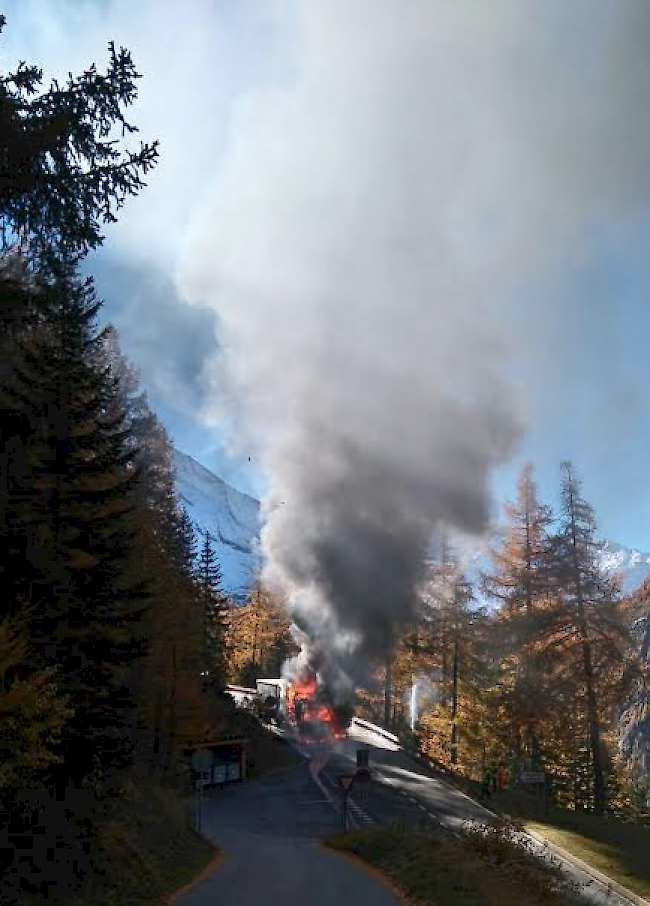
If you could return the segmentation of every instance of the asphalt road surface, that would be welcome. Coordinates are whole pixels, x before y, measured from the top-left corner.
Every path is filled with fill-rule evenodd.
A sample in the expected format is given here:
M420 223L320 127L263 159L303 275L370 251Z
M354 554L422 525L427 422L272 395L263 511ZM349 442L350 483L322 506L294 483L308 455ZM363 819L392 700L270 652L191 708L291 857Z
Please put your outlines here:
M408 824L425 825L429 823L456 832L468 821L487 822L493 817L490 812L422 766L403 751L399 743L379 733L353 724L347 738L332 749L321 773L325 783L333 789L337 787L336 777L339 773L354 772L356 765L356 751L361 748L369 749L373 780L368 786L356 786L353 791L353 798L370 819L383 823L392 820L402 820Z
M234 784L205 793L202 812L202 832L225 852L225 856L212 873L175 901L174 906L291 906L298 903L313 906L341 906L346 903L361 906L398 906L399 901L377 878L347 859L323 848L320 841L340 827L341 816L313 778L309 764L305 763L267 778L242 784Z
M405 753L397 741L380 732L354 722L346 739L327 752L310 747L312 757L320 769L320 778L327 790L340 801L338 774L355 772L356 766L356 751L360 748L368 749L373 780L368 784L352 788L351 821L358 826L391 822L436 831L458 833L467 822L483 824L491 820L494 815ZM543 858L552 856L573 883L579 885L587 902L604 906L626 906L646 902L609 887L607 880L599 879L594 872L582 870L574 861L564 859L560 850L547 848L541 843L527 836L527 844Z

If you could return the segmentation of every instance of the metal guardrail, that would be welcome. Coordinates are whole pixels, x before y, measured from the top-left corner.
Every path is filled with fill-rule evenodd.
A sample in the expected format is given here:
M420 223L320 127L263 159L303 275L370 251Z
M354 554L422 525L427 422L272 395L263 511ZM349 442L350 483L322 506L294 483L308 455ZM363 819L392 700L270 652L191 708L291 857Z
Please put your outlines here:
M365 729L371 730L373 732L383 736L398 744L402 744L398 736L391 732L386 730L383 728L364 719L355 716L352 721L352 724L355 724Z

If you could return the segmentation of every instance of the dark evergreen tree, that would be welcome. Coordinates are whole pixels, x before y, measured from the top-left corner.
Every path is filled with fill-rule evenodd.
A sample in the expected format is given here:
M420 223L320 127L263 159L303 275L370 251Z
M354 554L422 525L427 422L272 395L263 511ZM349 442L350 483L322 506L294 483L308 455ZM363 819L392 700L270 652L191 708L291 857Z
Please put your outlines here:
M130 134L138 131L126 118L124 111L137 98L136 82L139 77L128 51L109 42L110 61L105 75L98 73L94 64L80 76L70 76L65 87L55 81L47 91L39 91L43 76L39 68L21 63L16 71L0 78L0 223L4 243L13 243L18 234L25 236L27 246L43 265L49 263L47 253L54 249L74 258L102 244L101 224L116 221L115 213L129 196L136 194L144 184L143 177L157 160L157 143L142 144L138 152L121 152L112 136L116 128ZM0 15L0 32L5 24L5 17Z
M226 664L226 637L225 616L227 609L227 597L222 588L222 575L211 534L207 530L203 536L203 541L199 555L197 575L199 587L203 627L204 651L203 671L206 687L219 692L225 684Z
M193 525L185 507L175 507L174 517L170 524L172 530L171 537L176 557L177 568L182 574L190 578L195 576L197 568L197 541Z
M31 603L30 640L40 667L58 667L61 691L70 695L75 714L62 735L66 759L60 769L77 782L99 764L103 769L128 762L125 729L130 699L119 679L125 666L139 655L144 640L138 626L145 603L146 589L133 562L135 492L142 477L133 462L125 411L119 404L119 386L98 360L102 340L94 325L99 306L90 281L81 282L74 268L61 261L47 282L41 282L39 326L21 336L11 372L6 374L1 393L11 406L23 454L11 477L4 508L5 541L11 542L13 555L5 574L10 600L24 599Z

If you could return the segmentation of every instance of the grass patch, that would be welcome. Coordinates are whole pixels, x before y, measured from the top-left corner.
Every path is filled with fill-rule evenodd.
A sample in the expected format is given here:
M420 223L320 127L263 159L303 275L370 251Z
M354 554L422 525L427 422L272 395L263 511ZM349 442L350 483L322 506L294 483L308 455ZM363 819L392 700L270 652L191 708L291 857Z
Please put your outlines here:
M572 906L578 902L571 888L563 882L559 874L541 863L523 848L512 842L512 830L500 822L487 835L471 834L461 839L444 839L417 832L385 827L334 836L326 842L330 848L352 855L379 870L403 895L408 901L419 906Z
M587 812L578 812L551 806L546 813L538 798L520 789L512 788L499 793L487 804L489 808L514 817L522 821L526 827L539 833L604 874L643 897L650 898L650 863L647 856L650 851L650 825L624 821L611 816L600 816Z
M650 861L647 856L650 851L650 825L625 821L609 816L598 816L592 813L573 811L550 805L546 810L544 798L515 786L494 794L484 803L488 809L500 815L513 817L602 873L641 896L650 899ZM446 780L476 800L479 796L481 786L476 782L458 775L454 776L444 772Z
M650 829L644 826L630 825L605 819L597 819L602 825L593 827L590 822L568 821L566 827L535 821L526 821L525 826L548 838L551 842L563 848L597 870L643 897L650 898L650 866L647 859L650 848ZM584 817L596 819L592 814Z

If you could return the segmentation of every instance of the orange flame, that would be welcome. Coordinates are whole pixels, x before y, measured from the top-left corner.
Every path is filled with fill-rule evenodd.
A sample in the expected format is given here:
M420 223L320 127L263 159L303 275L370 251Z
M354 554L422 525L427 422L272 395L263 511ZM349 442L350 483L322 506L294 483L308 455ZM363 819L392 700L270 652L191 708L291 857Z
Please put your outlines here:
M319 726L319 737L323 734L327 740L342 739L346 737L346 730L340 725L332 705L322 699L317 683L316 678L307 676L302 678L287 689L287 710L290 717L301 733L305 742L311 741L306 727ZM297 715L296 707L299 702L300 704Z

